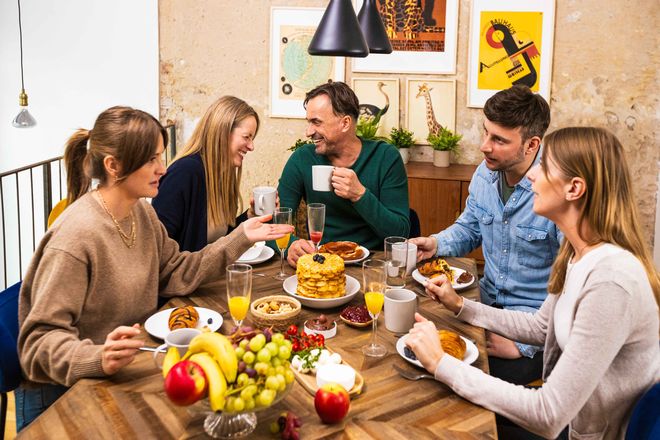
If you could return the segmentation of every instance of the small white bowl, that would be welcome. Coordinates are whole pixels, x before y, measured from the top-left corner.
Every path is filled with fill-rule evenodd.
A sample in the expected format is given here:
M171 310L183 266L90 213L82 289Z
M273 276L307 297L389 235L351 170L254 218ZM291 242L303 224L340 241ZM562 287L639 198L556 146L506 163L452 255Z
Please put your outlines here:
M316 377L316 383L319 388L327 383L336 383L345 388L348 393L351 390L355 384L356 374L355 370L351 367L345 364L326 364L317 368Z
M308 334L319 334L323 335L325 339L329 339L335 336L336 336L337 326L336 322L334 320L333 323L333 327L327 330L321 330L313 329L307 326L307 321L305 321L304 326L304 331Z

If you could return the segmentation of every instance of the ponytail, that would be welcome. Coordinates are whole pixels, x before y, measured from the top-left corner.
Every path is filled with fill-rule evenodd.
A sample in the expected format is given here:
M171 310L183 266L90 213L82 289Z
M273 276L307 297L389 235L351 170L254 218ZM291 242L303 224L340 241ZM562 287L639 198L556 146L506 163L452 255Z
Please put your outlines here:
M86 172L87 161L86 159L88 155L87 144L90 137L90 131L85 129L79 129L69 138L65 146L64 159L67 176L67 205L70 205L88 191L91 185L91 179Z

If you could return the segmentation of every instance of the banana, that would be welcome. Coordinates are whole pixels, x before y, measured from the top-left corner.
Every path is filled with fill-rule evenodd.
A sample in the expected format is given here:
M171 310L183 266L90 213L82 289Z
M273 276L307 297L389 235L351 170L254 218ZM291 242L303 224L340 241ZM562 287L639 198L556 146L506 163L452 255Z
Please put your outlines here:
M164 379L170 370L176 363L180 361L180 355L178 349L175 347L170 347L167 351L163 363L162 372Z
M210 406L213 411L222 411L225 405L225 394L227 390L227 383L223 374L218 364L208 353L200 352L190 356L190 361L194 362L200 366L204 371L208 385L208 395Z
M181 360L184 360L196 353L206 352L212 356L218 363L228 383L234 383L237 377L238 361L233 345L225 336L215 332L208 333L203 333L194 337L191 341L187 352Z

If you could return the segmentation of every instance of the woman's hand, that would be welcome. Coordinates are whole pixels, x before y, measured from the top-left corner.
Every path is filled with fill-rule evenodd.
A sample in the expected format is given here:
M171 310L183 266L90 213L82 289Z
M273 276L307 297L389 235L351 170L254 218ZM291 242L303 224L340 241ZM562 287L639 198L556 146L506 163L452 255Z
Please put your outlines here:
M251 242L265 241L270 240L275 240L293 232L295 228L291 225L283 224L267 224L266 222L270 221L273 215L265 215L251 218L242 223L244 229L244 233Z
M418 313L414 313L416 322L410 331L405 343L411 348L417 358L428 372L434 374L437 366L444 354L436 328L433 322L429 321Z
M420 261L424 259L434 257L437 251L437 240L432 237L419 237L415 238L411 238L408 242L415 244L417 247L417 261Z
M459 313L463 305L463 298L455 292L446 275L440 275L427 281L425 288L426 293L444 305L444 306L455 314Z
M131 327L125 326L116 327L106 338L102 352L102 369L106 375L111 375L115 373L125 366L131 363L134 359L138 349L144 345L144 341L132 339L140 334L139 324L135 324Z

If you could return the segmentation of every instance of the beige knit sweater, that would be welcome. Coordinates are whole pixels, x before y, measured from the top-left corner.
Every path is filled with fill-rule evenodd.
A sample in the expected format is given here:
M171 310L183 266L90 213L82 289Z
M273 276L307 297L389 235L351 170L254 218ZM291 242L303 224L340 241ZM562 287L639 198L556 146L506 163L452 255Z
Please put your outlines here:
M64 211L44 237L34 255L22 284L19 301L19 331L18 350L24 374L29 381L72 385L81 378L104 376L101 363L101 350L107 335L119 325L143 324L146 317L156 311L158 294L169 296L188 295L201 284L212 281L222 276L226 265L236 260L251 244L241 227L197 253L179 252L178 244L170 238L150 204L140 200L132 209L137 233L136 245L130 249L125 245L109 215L90 193L81 198ZM120 223L124 231L130 231L130 221L127 217Z
M659 319L657 306L643 266L632 254L621 249L619 253L601 259L591 272L580 274L585 280L577 300L569 338L562 352L555 338L554 311L559 296L549 295L537 313L530 313L496 309L466 299L458 317L472 324L489 329L511 339L534 345L544 344L544 385L539 389L530 389L504 382L450 356L443 356L435 371L435 378L446 383L456 392L467 399L503 415L531 431L548 438L555 438L566 425L570 425L569 435L571 439L623 439L634 404L644 392L660 379L660 352L658 344Z

